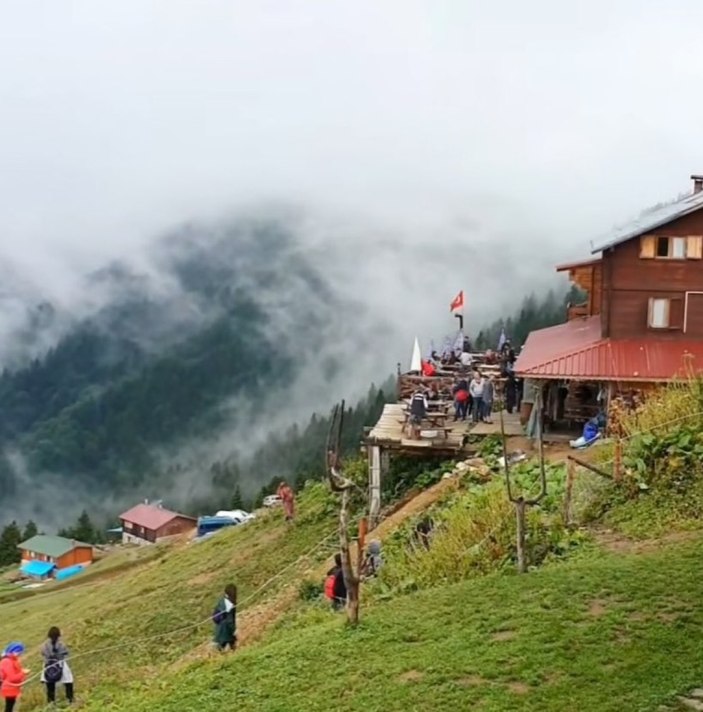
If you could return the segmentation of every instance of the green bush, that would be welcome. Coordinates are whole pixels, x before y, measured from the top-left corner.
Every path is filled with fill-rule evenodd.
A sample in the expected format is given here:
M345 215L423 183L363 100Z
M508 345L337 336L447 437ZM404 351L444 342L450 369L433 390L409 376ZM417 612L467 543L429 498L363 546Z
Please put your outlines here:
M305 579L299 584L298 593L299 599L303 601L312 601L319 600L324 595L324 586L322 582L310 579Z

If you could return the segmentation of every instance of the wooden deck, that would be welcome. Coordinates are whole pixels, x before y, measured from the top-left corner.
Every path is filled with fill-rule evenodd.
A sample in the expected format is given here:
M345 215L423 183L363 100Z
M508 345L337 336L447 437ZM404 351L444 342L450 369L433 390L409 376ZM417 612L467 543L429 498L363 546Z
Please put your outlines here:
M451 418L447 419L446 427L450 428L446 438L440 432L437 438L416 440L408 437L403 431L404 412L402 403L386 404L378 421L366 436L366 444L379 445L390 449L403 450L432 450L450 452L457 452L462 450L465 437L468 433L467 422L452 422ZM430 425L426 427L427 431L431 429Z
M470 428L470 435L480 435L484 436L501 433L500 417L500 413L492 413L492 423L478 423ZM524 430L519 421L519 413L514 413L510 414L504 411L503 417L506 436L520 436L524 435Z

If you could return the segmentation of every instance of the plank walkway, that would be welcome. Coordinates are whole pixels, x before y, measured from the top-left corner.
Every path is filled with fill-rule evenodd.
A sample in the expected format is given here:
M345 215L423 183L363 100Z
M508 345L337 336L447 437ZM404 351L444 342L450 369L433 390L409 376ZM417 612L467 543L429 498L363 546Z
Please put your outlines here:
M478 423L472 426L470 430L471 435L480 435L485 436L495 434L500 434L501 430L499 413L492 413L492 423ZM519 420L519 414L515 412L511 414L504 412L503 415L505 432L507 436L520 436L524 435L524 430Z
M436 439L425 439L416 440L407 437L407 433L403 433L403 422L405 416L402 403L391 403L385 405L379 420L367 435L367 442L398 449L413 449L422 450L433 449L458 451L462 449L464 437L468 434L467 422L453 422L451 418L447 418L446 427L451 429L447 434L447 439L441 432ZM427 430L433 429L427 426Z
M494 434L500 434L500 421L498 413L493 413L493 423L481 423L473 424L470 420L454 422L451 417L446 420L446 427L450 428L446 440L441 432L437 438L415 440L409 437L403 431L404 412L402 403L386 404L378 421L365 438L368 444L376 444L394 449L413 450L422 450L433 449L458 452L464 449L464 441L467 435L486 436ZM504 413L505 432L507 436L524 436L524 430L519 421L519 413ZM433 429L427 426L427 430Z

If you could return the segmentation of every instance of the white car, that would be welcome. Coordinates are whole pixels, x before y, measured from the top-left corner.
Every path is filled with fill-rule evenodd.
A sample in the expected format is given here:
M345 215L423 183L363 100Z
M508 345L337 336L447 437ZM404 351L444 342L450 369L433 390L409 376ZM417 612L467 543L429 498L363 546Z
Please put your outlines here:
M282 498L278 495L268 495L263 500L263 506L268 507L273 507L277 506L282 505Z
M220 510L214 515L217 517L229 518L238 523L242 524L248 521L255 519L255 515L240 509L235 510Z

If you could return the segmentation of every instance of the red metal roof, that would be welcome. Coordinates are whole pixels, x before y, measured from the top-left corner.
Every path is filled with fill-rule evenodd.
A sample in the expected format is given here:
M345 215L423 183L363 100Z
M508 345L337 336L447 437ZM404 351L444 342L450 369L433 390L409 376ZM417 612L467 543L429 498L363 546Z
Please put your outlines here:
M153 531L157 530L177 517L185 517L185 516L157 506L141 503L120 515L120 519Z
M521 376L537 378L575 378L604 381L668 381L678 377L684 377L692 372L703 372L703 341L664 341L652 339L626 340L600 339L600 316L576 319L561 325L531 332L516 363L516 372Z

